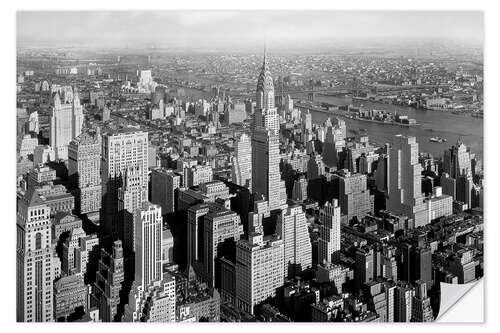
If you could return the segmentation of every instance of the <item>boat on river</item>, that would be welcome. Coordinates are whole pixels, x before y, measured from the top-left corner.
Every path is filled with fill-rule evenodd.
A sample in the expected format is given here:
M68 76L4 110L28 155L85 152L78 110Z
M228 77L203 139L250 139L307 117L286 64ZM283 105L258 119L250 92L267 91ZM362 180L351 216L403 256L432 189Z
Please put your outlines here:
M440 137L431 137L429 140L430 142L441 143L447 142L447 139Z

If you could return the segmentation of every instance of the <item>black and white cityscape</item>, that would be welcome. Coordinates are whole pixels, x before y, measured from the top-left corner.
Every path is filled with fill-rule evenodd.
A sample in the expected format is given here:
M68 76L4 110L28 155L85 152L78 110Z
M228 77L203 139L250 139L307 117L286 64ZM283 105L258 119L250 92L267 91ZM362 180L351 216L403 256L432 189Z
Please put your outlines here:
M16 211L16 310L18 322L434 322L440 310L441 283L465 284L483 277L483 16L482 12L353 11L193 11L51 11L17 12Z

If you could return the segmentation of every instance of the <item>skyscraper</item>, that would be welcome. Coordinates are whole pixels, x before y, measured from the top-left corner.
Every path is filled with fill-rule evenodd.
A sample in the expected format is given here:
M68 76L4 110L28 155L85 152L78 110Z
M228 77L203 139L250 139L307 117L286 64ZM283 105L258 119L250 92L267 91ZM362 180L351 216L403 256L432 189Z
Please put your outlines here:
M400 284L396 286L395 293L395 300L394 304L395 308L395 312L394 321L397 322L410 322L412 317L413 298L415 294L415 289L408 284Z
M254 306L269 297L276 295L276 289L284 284L284 245L283 240L277 239L263 239L263 235L259 233L253 233L249 236L249 240L241 240L237 242L236 251L236 306L246 312L254 314Z
M101 216L103 231L115 239L122 238L123 226L117 216L118 210L118 190L123 184L123 180L127 170L130 167L136 168L139 173L138 185L145 194L143 198L147 198L148 188L148 136L147 132L125 130L121 132L114 132L106 133L103 137L102 166L102 190L103 198L102 202L104 214Z
M68 145L71 140L80 135L82 128L84 117L83 112L78 93L75 88L74 92L66 95L70 95L73 98L65 98L64 104L61 99L58 91L53 98L53 104L51 108L50 119L50 135L49 142L55 152L56 158L63 159L68 159Z
M283 210L281 216L279 216L277 230L284 242L284 273L291 277L312 266L312 247L306 220L305 213L300 205L293 205L295 206L290 206L285 210Z
M470 153L465 145L462 141L458 140L457 139L457 143L449 149L444 152L443 165L443 170L451 176L449 177L456 179L462 175L472 175L471 158Z
M101 164L101 154L102 144L99 128L96 132L86 131L81 134L70 142L68 148L68 173L72 186L77 189L76 194L75 206L76 212L80 214L97 213L101 209L102 190L100 170Z
M50 217L50 209L36 191L31 188L23 197L18 200L17 221L17 263L16 267L17 283L17 312L16 317L18 322L40 322L53 321L53 265L52 246L51 242L52 236Z
M209 203L196 205L188 209L188 263L192 265L198 275L207 283L209 287L214 287L216 283L215 278L215 260L220 254L222 243L238 241L243 233L243 227L239 215L217 204Z
M339 180L339 202L342 214L347 215L347 221L349 221L355 216L359 221L367 214L373 211L373 197L367 188L367 179L366 175L360 174L355 174L351 173L345 169L343 169L333 176Z
M394 144L389 150L389 163L388 196L386 200L386 204L387 210L394 212L398 214L403 214L413 219L415 227L421 226L428 223L428 217L427 206L423 201L423 197L421 187L421 177L422 167L418 160L418 144L415 137L407 137L400 135L396 135L396 139Z
M152 170L151 177L151 202L160 205L162 208L162 213L165 214L171 213L175 211L176 203L176 191L181 185L181 175L177 173L172 170L162 169L156 169Z
M240 137L236 143L235 148L235 154L232 160L232 178L233 182L239 185L247 187L251 192L252 180L252 155L251 141L249 137L244 132Z
M252 191L257 194L264 196L269 203L270 210L278 209L286 203L286 191L284 181L282 181L279 167L280 161L279 132L279 117L277 110L274 106L274 91L273 80L267 64L266 55L264 55L263 65L258 80L256 94L256 108L254 116L254 125L252 139Z
M96 276L96 281L93 287L93 299L99 308L99 316L103 322L117 321L118 305L120 301L120 293L124 279L124 261L122 244L121 239L113 242L112 253L108 253L105 249L101 249L101 255Z
M319 250L318 262L334 262L335 257L340 254L341 226L341 215L340 208L336 199L332 199L332 203L326 202L324 206L320 211L320 217L319 217L321 225L319 229L318 251Z
M294 181L294 183L292 193L292 200L301 201L305 201L308 197L307 193L308 183L306 177L302 177Z
M338 164L338 153L345 145L346 132L346 128L345 121L341 120L338 118L334 118L333 121L329 118L325 123L326 131L324 142L323 151L323 158L325 165L331 168L336 169Z
M126 169L122 179L123 182L121 187L118 190L118 210L120 211L125 210L132 214L135 213L136 209L141 207L143 202L147 201L147 188L144 187L143 182L143 174L148 172L142 170L141 166L133 165L135 166L130 166Z
M160 206L144 201L140 207L136 209L134 216L134 233L133 238L134 244L133 248L135 255L135 285L140 287L144 290L154 281L158 281L162 280L163 269L162 264L162 246L163 244L162 229L163 220Z

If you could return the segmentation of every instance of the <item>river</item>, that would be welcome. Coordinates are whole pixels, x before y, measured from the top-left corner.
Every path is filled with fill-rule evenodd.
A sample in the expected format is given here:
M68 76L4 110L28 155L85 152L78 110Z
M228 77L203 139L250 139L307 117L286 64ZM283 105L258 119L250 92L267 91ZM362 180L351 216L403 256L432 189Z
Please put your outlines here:
M471 150L477 157L482 158L483 152L483 119L471 117L470 115L457 115L450 112L434 111L367 101L354 101L349 97L339 97L316 95L316 101L321 102L327 102L336 105L341 105L352 104L356 106L362 105L369 109L387 110L393 112L397 110L398 114L406 115L410 118L414 118L421 126L406 127L385 125L360 121L341 117L346 123L348 135L354 135L348 131L352 129L356 130L365 129L370 139L379 144L393 142L395 134L402 134L408 136L415 136L419 145L419 151L431 153L434 157L441 157L444 151L456 143L459 137ZM311 111L313 123L323 123L330 115L320 112ZM434 143L429 141L429 138L437 136L446 138L448 142L442 143ZM307 99L305 95L295 95L291 98Z
M377 144L392 143L396 134L402 134L408 136L415 136L419 145L419 151L430 153L437 158L442 156L444 151L456 143L459 137L476 156L482 159L483 153L483 119L471 117L470 115L457 115L450 112L434 111L368 101L354 101L349 97L342 97L326 96L317 94L315 100L319 102L327 102L336 105L352 104L356 106L362 105L367 108L372 109L387 110L392 112L396 111L400 114L416 119L420 126L405 127L376 124L347 118L342 118L346 123L348 135L353 135L349 130L365 129L371 140ZM212 94L195 89L184 88L186 95L194 99L207 98ZM330 115L320 112L311 111L313 122L319 124L324 122ZM430 138L436 136L445 138L448 142L440 143L429 142ZM291 98L307 100L306 94L293 94Z

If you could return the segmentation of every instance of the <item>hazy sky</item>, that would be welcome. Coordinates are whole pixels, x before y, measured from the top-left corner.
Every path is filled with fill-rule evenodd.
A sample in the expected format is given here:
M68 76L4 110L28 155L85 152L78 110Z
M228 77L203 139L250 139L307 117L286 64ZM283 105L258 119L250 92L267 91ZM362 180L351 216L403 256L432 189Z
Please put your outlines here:
M190 47L188 46L227 48L242 46L252 47L266 42L272 45L277 44L326 43L340 40L393 39L448 39L483 43L483 16L481 12L413 11L326 11L127 11L17 12L17 36L19 45L28 46L32 44L47 43L59 46L72 46L79 45L121 47L139 47L148 45Z

